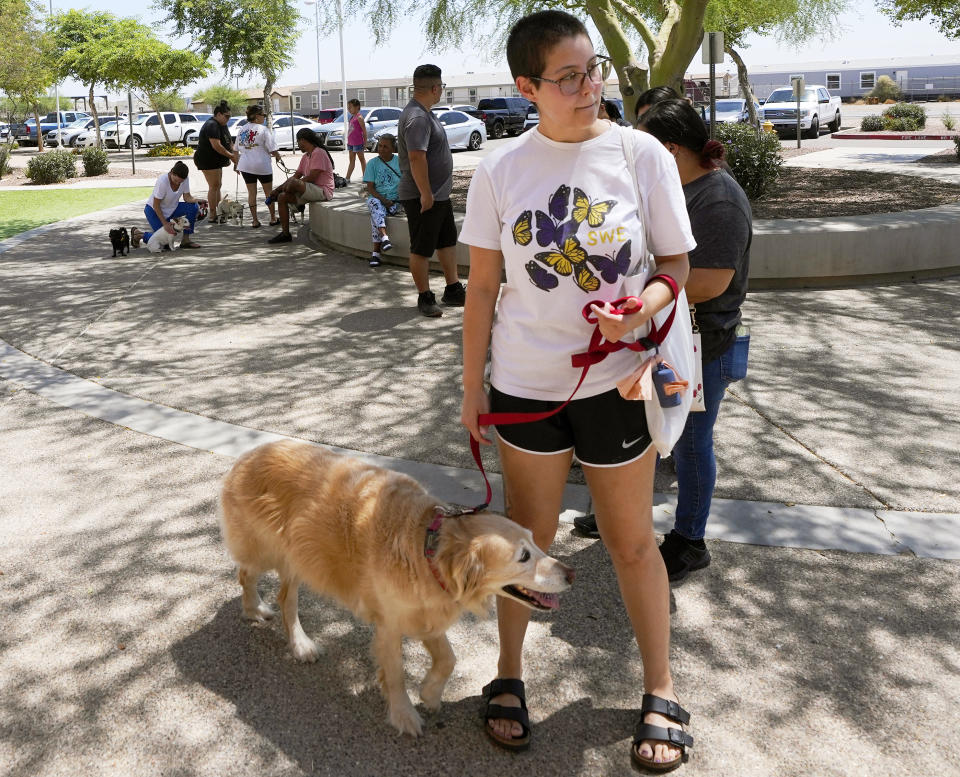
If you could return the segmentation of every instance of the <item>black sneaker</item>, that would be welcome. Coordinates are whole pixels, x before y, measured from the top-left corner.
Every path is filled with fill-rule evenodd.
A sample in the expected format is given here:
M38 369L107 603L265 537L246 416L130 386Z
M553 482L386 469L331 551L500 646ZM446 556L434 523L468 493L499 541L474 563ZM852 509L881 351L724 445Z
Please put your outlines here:
M582 535L593 538L599 538L599 533L595 514L591 514L579 515L574 518L573 523L576 530Z
M426 317L439 317L443 314L441 309L437 304L435 296L432 291L427 291L419 294L417 305L419 312Z
M707 567L711 562L711 556L702 539L698 541L689 540L672 530L665 538L659 549L665 564L670 582L677 582L684 579L690 572Z
M278 244L283 243L292 242L292 235L289 233L282 232L271 238L267 242L270 244Z
M381 262L380 257L376 255L372 255L369 260L369 265L371 268L380 266Z
M465 306L466 287L459 281L445 287L441 300L444 304L450 306Z

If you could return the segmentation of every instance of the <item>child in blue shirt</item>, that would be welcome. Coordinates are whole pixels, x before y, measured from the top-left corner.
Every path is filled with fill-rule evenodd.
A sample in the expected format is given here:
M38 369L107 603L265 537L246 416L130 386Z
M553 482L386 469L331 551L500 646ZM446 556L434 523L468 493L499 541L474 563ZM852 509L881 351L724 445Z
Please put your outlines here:
M392 247L386 228L386 216L400 213L401 205L397 202L400 173L396 138L390 134L385 134L380 137L377 147L378 155L368 162L362 179L366 184L368 194L366 202L370 213L373 250L369 263L372 268L380 265L380 252L390 251Z

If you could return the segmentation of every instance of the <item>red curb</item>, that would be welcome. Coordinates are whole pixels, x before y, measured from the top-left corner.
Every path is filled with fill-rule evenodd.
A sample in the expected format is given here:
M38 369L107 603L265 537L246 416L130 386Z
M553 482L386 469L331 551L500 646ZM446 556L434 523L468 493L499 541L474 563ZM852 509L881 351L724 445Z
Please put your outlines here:
M940 140L953 140L959 136L957 134L941 135L923 134L905 134L901 133L891 134L849 133L835 133L830 136L834 139L856 139L887 140L903 140L918 141L929 140L933 141Z

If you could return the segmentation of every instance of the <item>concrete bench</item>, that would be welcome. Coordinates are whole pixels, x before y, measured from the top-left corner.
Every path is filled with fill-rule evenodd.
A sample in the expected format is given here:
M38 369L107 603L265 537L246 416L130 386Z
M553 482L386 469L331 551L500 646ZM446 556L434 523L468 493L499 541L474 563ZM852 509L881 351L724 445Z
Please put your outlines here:
M755 220L751 253L750 284L752 289L843 285L936 277L960 273L960 203L921 210L859 216L800 219ZM314 238L336 250L365 258L369 257L371 249L369 215L365 202L352 186L346 191L338 191L331 202L311 204L309 222ZM385 263L408 266L409 240L405 216L388 217L388 231L394 248L382 257ZM457 245L457 264L466 276L469 268L469 248L463 243ZM459 232L464 214L455 213ZM430 265L439 268L435 258Z

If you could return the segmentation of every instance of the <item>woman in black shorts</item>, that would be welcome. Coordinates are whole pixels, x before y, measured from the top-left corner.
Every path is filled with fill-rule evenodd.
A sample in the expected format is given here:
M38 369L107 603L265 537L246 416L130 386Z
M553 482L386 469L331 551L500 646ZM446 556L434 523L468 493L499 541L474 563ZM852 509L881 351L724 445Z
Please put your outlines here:
M224 100L214 108L214 116L205 122L198 135L198 146L194 156L194 162L205 178L208 186L207 198L209 202L209 211L211 215L211 223L214 223L221 197L222 169L232 161L235 165L239 161L239 157L232 147L232 141L226 125L231 116L228 104Z
M670 306L687 277L693 242L678 172L669 152L651 136L598 120L598 107L609 62L596 53L581 21L561 11L544 11L521 18L508 34L507 59L520 94L538 105L541 124L482 160L471 181L460 241L470 245L470 281L463 321L463 397L461 421L478 442L490 444L486 413L559 410L582 374L574 357L586 351L595 329L581 314L588 302L606 340L616 342L634 330L645 336L653 314ZM624 348L593 364L571 403L544 421L497 427L508 517L530 529L539 548L548 549L556 533L568 473L574 454L580 460L642 660L643 694L630 758L636 766L657 772L678 767L693 739L681 729L689 717L679 706L670 668L669 580L654 535L652 508L655 453L642 404L623 399L615 385L635 369L641 357ZM484 731L496 745L515 750L527 747L531 736L523 676L523 645L531 609L503 594L497 600L500 651L494 679L485 689ZM489 346L491 354L490 396L484 389L484 366ZM642 304L624 302L622 314L608 303L628 296ZM647 250L657 258L654 271L647 260Z
M236 167L243 178L247 188L249 209L252 219L252 227L258 229L261 225L257 213L257 183L261 183L270 213L270 226L280 225L280 221L275 214L275 204L270 197L272 192L273 168L271 157L279 162L281 158L272 130L265 125L266 113L261 105L253 105L246 108L247 124L237 133L237 148L241 159Z

